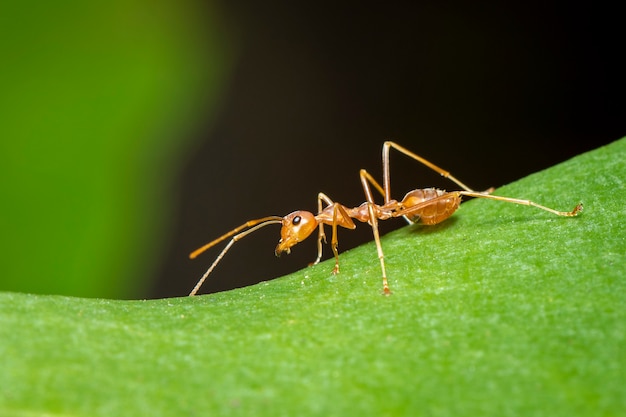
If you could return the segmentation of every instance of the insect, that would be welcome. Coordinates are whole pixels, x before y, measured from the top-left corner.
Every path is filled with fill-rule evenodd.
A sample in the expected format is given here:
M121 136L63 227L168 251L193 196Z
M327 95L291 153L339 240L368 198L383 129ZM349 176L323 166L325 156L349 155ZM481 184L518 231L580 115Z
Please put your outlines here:
M204 282L234 243L261 228L271 224L281 224L280 239L275 249L276 257L284 253L289 254L292 247L308 237L317 229L317 257L311 265L319 263L322 257L322 243L327 241L323 225L331 226L331 248L336 259L332 274L339 274L339 263L337 229L341 227L348 229L356 229L354 220L371 225L382 272L383 295L391 295L385 267L384 254L379 235L378 222L392 218L404 217L408 223L419 223L427 225L435 225L447 219L457 210L463 196L489 199L539 208L559 216L577 216L583 209L582 204L578 204L571 212L558 211L527 200L492 195L493 189L480 192L474 191L443 169L396 143L391 141L386 141L382 148L383 180L382 186L364 169L360 169L360 180L367 200L359 206L351 208L335 202L323 193L319 193L317 199L317 214L301 210L295 211L283 217L277 216L270 216L248 221L194 251L188 256L192 259L226 239L231 239L197 283L189 295L194 296ZM458 185L462 190L449 192L434 188L417 189L409 192L399 201L391 198L390 166L390 152L391 148L417 161ZM384 202L379 205L374 200L372 188L382 195Z

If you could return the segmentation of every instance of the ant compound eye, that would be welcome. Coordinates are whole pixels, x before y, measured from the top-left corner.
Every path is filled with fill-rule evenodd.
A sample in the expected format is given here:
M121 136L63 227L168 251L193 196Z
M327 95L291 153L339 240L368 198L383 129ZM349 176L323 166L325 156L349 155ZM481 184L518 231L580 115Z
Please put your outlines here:
M301 222L302 219L301 216L295 216L292 221L292 224L297 225Z

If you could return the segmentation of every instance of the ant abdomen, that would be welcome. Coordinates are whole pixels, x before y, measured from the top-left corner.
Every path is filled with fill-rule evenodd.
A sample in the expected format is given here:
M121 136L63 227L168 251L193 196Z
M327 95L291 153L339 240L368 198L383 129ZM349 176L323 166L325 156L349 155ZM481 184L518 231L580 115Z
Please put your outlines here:
M427 225L432 225L440 223L450 217L458 208L462 199L456 192L448 193L444 190L433 188L426 188L413 190L406 194L401 203L403 209L408 211L412 207L416 207L415 211L408 212L406 216L414 223L421 223ZM440 197L447 195L447 198ZM423 207L417 208L420 204ZM426 204L423 203L430 202Z

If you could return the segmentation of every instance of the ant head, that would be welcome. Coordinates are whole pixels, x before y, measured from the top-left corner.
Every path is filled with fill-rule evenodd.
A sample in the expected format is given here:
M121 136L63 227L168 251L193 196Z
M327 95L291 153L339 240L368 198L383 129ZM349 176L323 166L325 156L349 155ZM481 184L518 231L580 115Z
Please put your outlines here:
M305 211L296 211L282 218L281 238L275 250L276 256L280 256L283 252L290 253L290 248L306 238L314 231L318 224L317 221L312 213Z

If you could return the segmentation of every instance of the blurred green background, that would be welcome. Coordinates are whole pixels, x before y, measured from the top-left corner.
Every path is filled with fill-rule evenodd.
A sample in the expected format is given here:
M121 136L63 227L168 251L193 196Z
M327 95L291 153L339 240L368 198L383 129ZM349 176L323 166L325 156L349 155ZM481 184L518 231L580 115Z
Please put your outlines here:
M216 7L191 1L120 0L102 3L65 0L53 2L3 2L0 8L0 112L1 244L0 290L60 294L91 297L132 298L142 293L141 288L154 269L169 225L169 213L176 195L172 183L191 144L190 128L199 117L205 119L212 113L233 47Z

